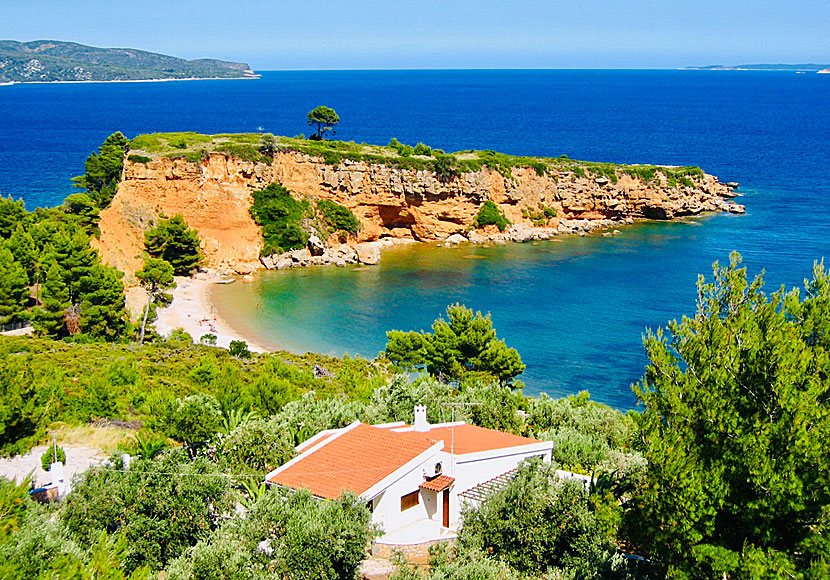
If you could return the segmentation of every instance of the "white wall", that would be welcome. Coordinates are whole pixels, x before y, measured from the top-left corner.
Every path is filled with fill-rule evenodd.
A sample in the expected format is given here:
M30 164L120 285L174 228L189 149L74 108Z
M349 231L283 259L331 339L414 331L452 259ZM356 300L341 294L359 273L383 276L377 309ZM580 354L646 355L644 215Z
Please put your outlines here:
M443 521L442 493L420 490L419 495L419 504L401 513L400 506L401 497L419 489L419 485L424 481L426 475L433 475L435 463L440 461L443 465L443 474L457 478L450 492L450 528L457 529L460 517L461 502L458 495L471 488L518 467L523 460L533 457L540 457L549 462L551 458L551 443L543 442L514 448L461 455L456 455L454 460L448 452L440 451L426 455L415 467L404 473L373 500L373 522L381 524L385 533L393 532L419 519L430 519L439 523Z
M440 522L441 515L440 506L440 500L434 492L419 490L419 485L425 480L425 474L433 475L435 462L443 460L438 457L444 454L439 451L425 456L422 461L409 471L404 473L373 500L373 522L382 525L384 533L393 532L419 519L430 518ZM401 497L415 491L419 491L419 504L401 512Z

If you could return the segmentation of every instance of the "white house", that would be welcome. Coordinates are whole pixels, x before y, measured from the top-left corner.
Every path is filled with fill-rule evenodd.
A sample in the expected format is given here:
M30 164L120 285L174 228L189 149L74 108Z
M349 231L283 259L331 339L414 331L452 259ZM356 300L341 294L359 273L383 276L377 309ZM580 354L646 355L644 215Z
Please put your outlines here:
M382 525L385 534L377 542L389 545L421 544L455 536L462 501L481 501L487 489L503 479L525 459L536 457L551 461L552 443L457 422L431 425L426 420L426 406L416 406L413 427L402 422L379 425L369 425L356 422L344 428L323 431L296 448L300 455L265 476L268 483L295 489L307 488L316 497L333 499L350 490L365 499L373 515L373 522Z

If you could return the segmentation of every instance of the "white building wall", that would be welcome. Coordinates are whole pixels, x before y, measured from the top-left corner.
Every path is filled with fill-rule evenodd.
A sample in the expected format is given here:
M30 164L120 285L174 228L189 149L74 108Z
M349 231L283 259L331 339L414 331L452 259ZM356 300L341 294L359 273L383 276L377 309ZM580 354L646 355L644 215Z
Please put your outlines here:
M435 519L439 522L441 517L440 500L434 492L422 491L418 488L425 479L425 475L433 475L436 461L443 461L439 457L443 452L437 452L426 456L423 461L407 472L400 475L399 479L384 489L382 493L373 499L373 514L372 521L382 526L384 533L392 532L420 519ZM419 504L401 512L401 497L413 492L419 492Z
M442 462L443 474L456 478L450 493L450 529L458 529L462 504L458 494L514 469L524 460L534 457L541 457L548 463L551 459L551 443L544 442L520 447L454 456L441 450L429 455L414 468L402 475L373 500L373 522L381 525L385 533L391 533L421 519L430 519L440 524L443 520L442 493L419 490L419 504L401 512L401 497L418 489L425 477L434 475L435 463Z
M546 442L521 447L455 456L453 467L456 480L450 498L450 528L455 529L459 527L462 504L459 494L478 485L516 468L523 460L535 457L542 457L544 461L550 462L552 453L552 444ZM449 465L449 461L444 465Z

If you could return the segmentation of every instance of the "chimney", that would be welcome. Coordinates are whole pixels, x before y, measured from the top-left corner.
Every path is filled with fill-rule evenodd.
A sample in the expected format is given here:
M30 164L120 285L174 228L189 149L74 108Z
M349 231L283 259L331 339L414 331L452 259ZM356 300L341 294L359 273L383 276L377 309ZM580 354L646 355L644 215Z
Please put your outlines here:
M425 405L416 405L414 408L414 431L419 432L424 432L429 430L429 424L427 420L427 409Z

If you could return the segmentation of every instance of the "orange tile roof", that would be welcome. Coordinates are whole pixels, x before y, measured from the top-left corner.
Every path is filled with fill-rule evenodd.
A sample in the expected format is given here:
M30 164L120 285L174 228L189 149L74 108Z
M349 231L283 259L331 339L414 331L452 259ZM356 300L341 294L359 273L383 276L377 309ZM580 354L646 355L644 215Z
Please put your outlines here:
M352 491L357 494L362 493L434 445L423 433L398 433L364 424L360 424L335 438L330 437L324 446L271 477L270 482L296 489L307 488L316 496L332 499L339 497L343 491Z
M270 482L295 489L308 488L315 496L333 499L339 497L343 491L351 491L359 495L440 441L444 442L443 451L449 453L452 444L456 455L516 447L541 442L538 440L466 424L457 425L453 427L434 427L425 432L403 431L360 424L344 433L332 433L309 445L308 450L325 440L323 446L287 467L270 478Z
M463 424L453 427L434 427L422 434L434 440L444 440L444 451L449 453L452 445L456 455L516 447L542 442L536 439L529 438L467 424Z
M427 480L420 484L419 488L431 491L440 492L450 487L455 482L455 478L443 475L440 475L430 480Z

